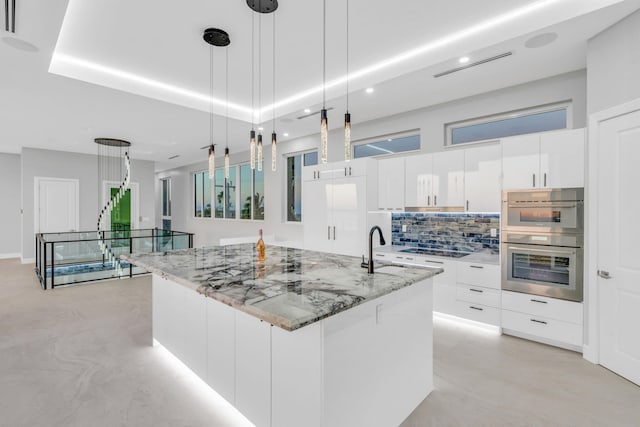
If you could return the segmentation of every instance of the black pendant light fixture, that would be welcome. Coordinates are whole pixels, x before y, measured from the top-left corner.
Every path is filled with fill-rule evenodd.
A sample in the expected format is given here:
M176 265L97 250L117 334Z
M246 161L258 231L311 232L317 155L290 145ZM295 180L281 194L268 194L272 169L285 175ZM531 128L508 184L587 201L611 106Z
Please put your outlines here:
M225 108L225 178L229 180L229 159L228 136L229 132L228 128L229 118L229 101L228 97L229 75L229 60L228 45L225 49Z
M227 47L230 43L230 39L228 33L223 30L215 28L209 28L204 31L203 36L204 41L210 45L210 92L209 105L210 121L209 125L210 135L210 143L208 153L208 160L209 178L213 180L215 169L215 145L213 141L213 123L214 119L213 114L213 87L214 83L213 72L213 47ZM228 155L229 151L227 146L225 149L225 176L228 176ZM228 47L227 49L227 71L228 69ZM227 100L227 122L228 120L228 98ZM227 78L227 98L228 96L228 76Z
M321 157L321 161L323 164L328 162L328 120L325 102L326 102L326 0L323 0L323 105L321 111Z
M346 0L346 66L347 70L346 83L346 108L344 130L344 161L351 161L351 116L349 112L349 0Z
M272 122L271 155L271 168L274 173L277 169L277 137L275 127L275 95L276 79L275 75L276 71L276 42L275 44L276 35L275 37L276 31L275 29L276 25L275 15L274 13L272 28L273 32L272 49L272 81Z

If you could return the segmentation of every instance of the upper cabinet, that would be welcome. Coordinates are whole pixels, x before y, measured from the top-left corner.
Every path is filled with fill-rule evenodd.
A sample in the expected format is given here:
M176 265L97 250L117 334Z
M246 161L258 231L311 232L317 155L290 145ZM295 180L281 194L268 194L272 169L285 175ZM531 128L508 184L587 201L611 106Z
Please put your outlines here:
M464 171L465 193L465 210L472 212L500 212L501 204L501 148L499 144L494 145L470 148L465 150L465 166Z
M378 162L378 209L385 210L403 210L405 205L405 157L396 157L394 158L380 159Z
M405 163L405 205L411 207L415 206L422 207L440 207L463 206L464 200L464 150L455 150L453 151L441 152L407 157Z
M502 142L503 189L551 188L572 187L584 187L584 171L585 129L575 129L505 138Z

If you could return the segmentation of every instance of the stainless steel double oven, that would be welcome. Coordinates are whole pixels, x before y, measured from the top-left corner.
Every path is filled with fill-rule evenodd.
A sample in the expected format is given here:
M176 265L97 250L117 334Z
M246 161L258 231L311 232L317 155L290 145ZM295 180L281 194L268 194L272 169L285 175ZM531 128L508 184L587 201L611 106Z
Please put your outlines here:
M545 189L504 191L502 201L502 231L501 235L502 277L502 289L575 301L583 301L583 254L584 232L584 188L565 188L563 189Z

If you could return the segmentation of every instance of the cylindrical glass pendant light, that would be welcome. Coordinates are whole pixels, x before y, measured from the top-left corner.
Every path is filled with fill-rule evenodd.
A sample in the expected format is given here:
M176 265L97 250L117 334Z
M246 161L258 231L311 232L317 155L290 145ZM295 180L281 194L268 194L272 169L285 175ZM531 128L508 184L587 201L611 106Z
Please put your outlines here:
M328 125L327 110L323 108L321 111L321 159L322 163L327 163L328 157Z
M225 148L224 165L224 170L225 178L228 179L229 179L229 148L227 147Z
M274 132L272 133L271 148L271 157L272 171L276 172L277 168L277 146L276 133Z
M213 144L211 144L209 148L208 160L209 178L212 180L214 176L215 170L215 149Z
M351 161L351 122L350 113L347 112L345 115L344 141L344 157L345 161Z
M255 160L256 142L256 138L255 131L251 129L250 134L250 166L252 170L255 169L255 164L256 158Z
M262 134L260 133L258 134L257 151L257 165L258 171L262 171L263 157L263 151Z

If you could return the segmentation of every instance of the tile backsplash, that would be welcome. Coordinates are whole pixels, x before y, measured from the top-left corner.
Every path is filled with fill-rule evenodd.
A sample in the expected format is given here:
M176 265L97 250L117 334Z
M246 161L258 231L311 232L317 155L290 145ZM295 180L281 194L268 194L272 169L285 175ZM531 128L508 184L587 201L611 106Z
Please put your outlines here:
M429 212L427 213L393 213L391 218L392 240L392 245L466 252L476 252L489 249L493 253L499 253L500 213L459 213ZM490 235L493 229L496 237Z

